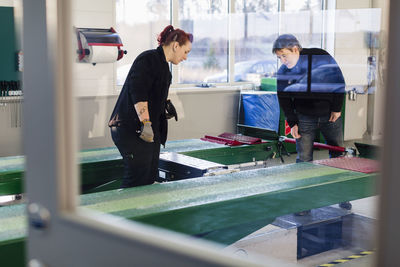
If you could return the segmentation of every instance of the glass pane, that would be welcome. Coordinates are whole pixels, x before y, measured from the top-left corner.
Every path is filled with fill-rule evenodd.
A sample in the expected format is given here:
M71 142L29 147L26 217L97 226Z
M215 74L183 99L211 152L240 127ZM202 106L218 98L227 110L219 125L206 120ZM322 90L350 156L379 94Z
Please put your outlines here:
M258 254L305 266L317 266L348 257L362 251L368 251L377 247L373 235L377 219L375 187L379 173L362 173L375 169L379 153L379 139L382 135L382 113L386 67L388 27L379 23L384 16L379 8L346 9L346 1L338 1L342 9L321 12L321 5L315 1L286 1L285 11L280 13L276 2L242 1L238 0L232 26L235 45L235 72L272 76L258 65L244 68L249 61L270 58L272 43L280 33L291 33L298 37L303 47L329 47L345 78L347 91L342 116L344 120L344 148L357 148L355 157L344 158L343 165L330 167L320 162L284 165L275 156L280 148L264 148L265 142L260 144L262 165L252 153L244 165L225 163L239 168L228 174L226 168L216 177L203 177L116 191L117 186L114 182L121 178L123 169L118 151L112 142L107 121L118 97L103 93L114 89L114 63L94 65L76 61L73 66L73 87L76 91L80 145L79 160L82 172L81 205L88 208L219 243L245 258ZM179 82L197 82L222 72L222 81L227 81L227 45L228 39L226 13L227 5L218 1L181 1L178 10L181 14L179 27L194 33L195 45L188 61L181 65ZM129 54L116 64L129 66L139 53L156 46L156 36L168 22L169 1L118 1L117 30ZM15 195L14 177L7 176L17 167L21 179L23 159L20 155L19 135L20 127L16 100L2 91L0 102L0 117L2 124L0 152L2 157L0 164L6 186L2 192ZM2 207L0 222L1 235L6 244L14 233L24 238L26 220L21 215L26 209L19 204L14 207ZM198 139L173 140L164 150L199 153L200 149L208 150L207 161L212 155L211 149L228 148L221 144L206 143ZM87 10L74 7L74 26L83 20L87 20ZM330 160L328 150L314 150L314 160ZM262 100L260 95L269 97L273 94L252 90L246 100ZM326 83L328 72L319 70L314 78L316 83ZM235 111L238 102L229 102L224 95L220 102ZM374 265L367 253L353 256L366 258L367 263L357 263L361 266ZM279 118L279 135L285 135L285 118ZM285 163L296 163L296 154L285 158ZM226 119L229 113L219 112L214 117ZM307 75L297 80L305 89ZM185 94L182 105L188 105L190 94ZM268 110L279 115L279 107L274 106ZM92 19L105 17L103 9ZM7 254L5 247L0 245L0 255ZM264 117L269 116L268 112L255 110ZM267 259L259 262L276 266ZM185 120L199 123L188 115ZM235 160L236 156L227 155L227 160ZM11 214L17 214L18 225ZM11 259L22 259L21 253ZM123 82L125 78L121 73L119 81ZM318 133L319 142L325 142ZM310 208L310 212L297 213ZM264 157L270 152L271 158Z
M192 49L187 60L179 65L179 83L193 83L210 82L214 81L223 82L227 82L227 73L226 71L228 59L228 0L212 0L208 1L186 0L179 0L179 24L181 29L193 33L194 41L192 45Z
M117 66L117 84L122 86L133 62L136 57L142 52L149 49L153 49L157 47L157 35L163 30L166 25L170 24L170 1L166 0L159 0L155 1L151 0L136 1L118 0L116 2L116 31L120 34L124 47L128 52L122 60L118 61Z
M285 0L284 3L285 3L284 10L287 11L295 12L307 10L321 10L322 8L322 1L320 0Z
M300 42L304 47L321 47L322 43L322 28L323 24L322 9L322 0L286 0L284 8L285 12L281 13L282 19L281 24L280 33L290 33L296 36Z
M278 1L273 0L255 1L241 0L236 2L236 12L232 17L233 39L235 42L235 54L234 77L234 82L249 81L253 82L259 86L261 77L269 77L274 75L276 71L277 63L275 56L271 54L272 45L278 34Z
M22 10L18 9L11 4L0 4L0 25L2 25L0 32L2 39L0 46L0 123L0 139L0 206L20 202L16 200L16 195L19 197L23 189L23 174L24 166L23 145L21 141L23 125L22 118L22 107L23 103L22 88L22 73L23 67L21 42L22 26L21 15Z
M304 49L296 52L296 48L279 55L282 63L277 74L278 97L282 113L280 122L279 135L293 138L292 133L296 134L296 128L300 138L292 141L297 143L297 148L287 145L288 149L298 155L294 162L312 161L313 166L329 166L342 170L347 173L343 178L354 171L363 177L359 184L345 185L339 189L323 189L327 199L334 195L342 196L325 204L321 197L316 201L318 208L310 207L309 209L285 216L286 222L297 223L307 227L298 228L297 262L307 265L319 265L323 263L321 253L328 257L332 257L332 248L341 250L336 259L345 258L357 251L368 251L374 249L376 245L373 234L376 226L377 210L377 201L375 183L377 177L379 156L379 147L382 130L382 93L385 88L381 70L385 69L385 45L382 44L385 28L381 23L382 19L381 10L377 8L366 8L348 9L348 3L337 1L339 9L322 11L320 1L286 1L284 9L280 14L279 34L293 34ZM345 158L337 151L317 150L315 142L337 146L346 151ZM330 127L334 125L330 119L340 112L340 116L336 122L337 128L324 128L324 119ZM367 257L362 265L373 266L373 259ZM315 224L321 218L330 219L319 225ZM317 262L311 264L310 259L314 253ZM330 53L329 55L317 48L322 48ZM340 216L340 223L333 221ZM361 194L352 194L358 189ZM349 156L352 152L356 157ZM257 112L262 115L267 112ZM375 181L370 183L370 177ZM361 225L365 226L361 232ZM316 239L322 242L317 244Z
M358 94L373 93L376 91L377 70L383 67L378 65L382 63L383 57L378 53L381 46L379 33L381 29L381 9L356 9L336 10L333 17L335 17L335 57L340 65L344 74L349 91L353 91Z

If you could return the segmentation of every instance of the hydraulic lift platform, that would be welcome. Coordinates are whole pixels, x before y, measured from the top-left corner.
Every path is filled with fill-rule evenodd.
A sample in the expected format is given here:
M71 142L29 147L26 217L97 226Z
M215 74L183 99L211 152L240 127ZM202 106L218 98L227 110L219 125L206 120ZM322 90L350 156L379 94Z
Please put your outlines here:
M81 197L81 208L90 209L100 212L105 212L131 220L205 239L227 245L232 243L274 221L276 217L308 209L323 207L341 202L368 197L376 194L377 173L363 173L309 163L298 163L238 172L222 175L204 177L200 179L189 179L119 190L113 190L83 195ZM23 266L24 254L24 241L26 228L25 205L21 204L0 208L0 262L10 266Z
M243 145L232 147L228 147L223 144L209 142L198 139L186 139L188 140L171 141L167 142L165 148L161 148L160 166L163 173L168 172L170 176L174 176L173 180L184 179L203 176L208 170L201 170L204 166L200 160L208 161L212 165L218 164L221 168L228 168L220 165L230 165L269 159L276 155L276 142L267 142L251 145ZM124 169L122 159L116 147L110 147L81 151L77 156L80 163L81 179L81 190L83 194L91 193L116 189L120 187ZM24 156L21 156L0 158L0 196L9 195L17 195L23 193ZM171 155L167 153L176 153L180 155L179 159L186 159L180 164L172 164L171 158L164 160ZM178 174L179 169L193 167L187 175ZM195 162L203 166L195 167ZM174 157L178 160L178 155ZM166 170L166 165L170 168ZM211 166L212 170L216 166Z
M160 173L159 178L159 182L164 182L192 178L197 178L201 177L215 174L227 171L228 167L225 165L219 164L214 162L192 157L177 153L173 152L165 152L160 154L159 171Z
M120 187L120 183L123 176L123 172L124 168L121 156L116 147L107 147L80 151L77 155L81 173L81 190L83 194L115 189ZM24 164L25 161L24 156L15 156L11 157L4 157L0 158L0 196L23 194L23 188ZM188 140L171 141L167 142L166 148L161 148L161 152L177 152L208 149L221 148L225 145L202 141L198 139L186 139Z

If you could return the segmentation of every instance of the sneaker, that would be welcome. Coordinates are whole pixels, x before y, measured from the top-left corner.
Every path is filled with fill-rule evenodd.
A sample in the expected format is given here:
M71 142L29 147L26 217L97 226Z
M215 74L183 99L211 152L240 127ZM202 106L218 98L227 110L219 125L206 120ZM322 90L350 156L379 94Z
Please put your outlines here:
M295 216L306 216L311 214L311 210L307 210L303 211L294 213Z
M343 202L339 203L339 207L343 209L350 210L352 209L352 205L351 203L347 201L348 202Z

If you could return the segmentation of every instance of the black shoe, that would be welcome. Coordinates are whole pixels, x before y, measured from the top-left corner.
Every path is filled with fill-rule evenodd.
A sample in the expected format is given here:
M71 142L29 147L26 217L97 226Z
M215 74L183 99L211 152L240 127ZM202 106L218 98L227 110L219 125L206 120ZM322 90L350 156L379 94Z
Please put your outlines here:
M348 202L343 202L339 203L339 207L343 209L350 210L352 209L352 205L351 203L347 201Z
M295 216L306 216L311 214L311 210L307 210L303 211L294 213Z

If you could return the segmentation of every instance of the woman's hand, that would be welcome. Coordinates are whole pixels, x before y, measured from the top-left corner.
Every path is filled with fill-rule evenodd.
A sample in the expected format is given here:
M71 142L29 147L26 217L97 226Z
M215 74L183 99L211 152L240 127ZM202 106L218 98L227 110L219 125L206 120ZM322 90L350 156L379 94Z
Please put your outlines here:
M142 123L141 132L139 137L143 140L147 142L154 142L153 137L154 139L154 135L152 127L152 123L148 120L145 120L140 123Z

